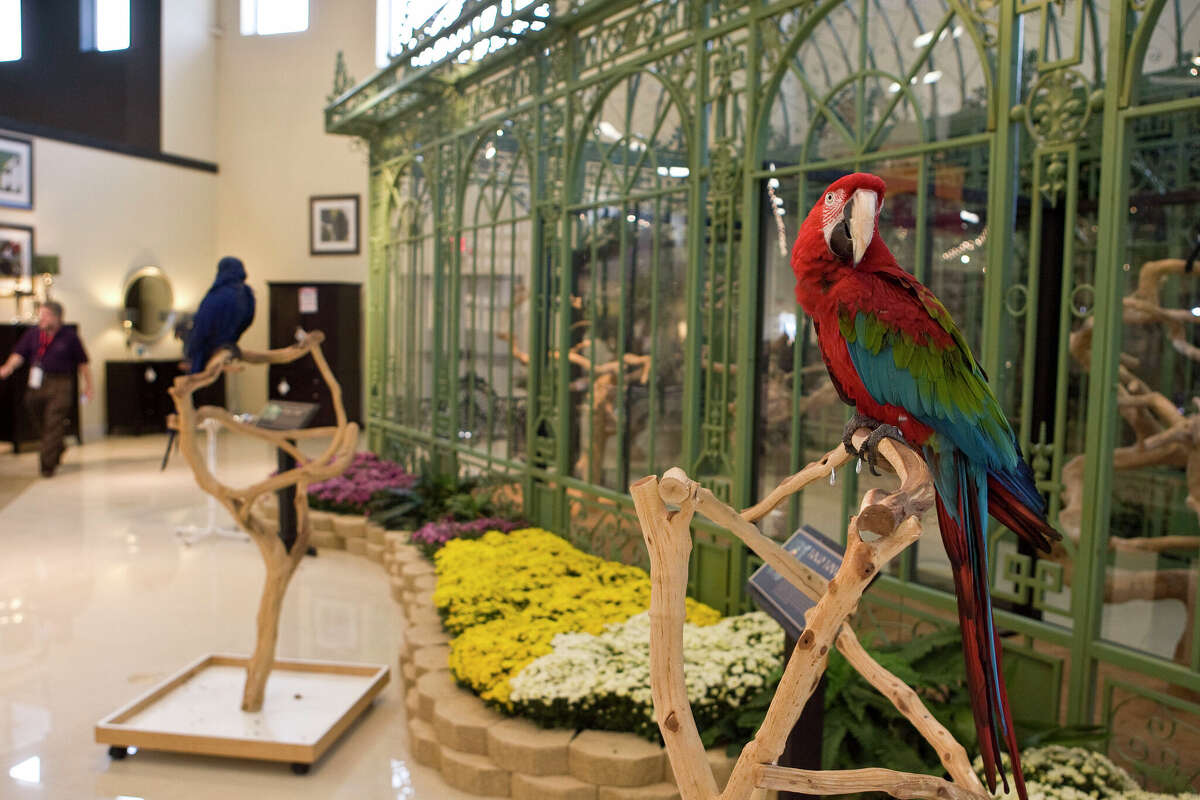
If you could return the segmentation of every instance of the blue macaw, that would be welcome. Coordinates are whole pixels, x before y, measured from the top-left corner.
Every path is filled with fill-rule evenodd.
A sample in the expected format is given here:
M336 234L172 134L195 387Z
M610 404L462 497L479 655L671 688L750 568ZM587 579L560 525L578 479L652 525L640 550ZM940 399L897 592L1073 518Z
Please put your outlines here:
M242 261L235 257L226 256L219 261L216 279L203 299L192 321L191 329L185 339L184 354L190 365L190 373L197 373L203 371L209 359L222 347L230 348L238 356L237 342L253 321L256 305L253 290L245 283L246 273ZM177 432L171 430L161 466L165 470Z
M253 321L256 305L253 292L245 282L246 274L244 266L240 259L227 256L219 261L216 279L202 301L193 319L192 328L185 346L185 357L190 360L190 369L192 373L202 372L207 362L217 350L224 346L236 347L238 340Z

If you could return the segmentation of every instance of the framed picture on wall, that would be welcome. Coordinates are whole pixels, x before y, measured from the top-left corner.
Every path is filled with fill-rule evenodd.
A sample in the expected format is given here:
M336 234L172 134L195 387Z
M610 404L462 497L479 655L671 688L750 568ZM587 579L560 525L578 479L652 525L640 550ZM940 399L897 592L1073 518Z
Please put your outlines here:
M310 196L310 255L342 255L359 253L359 195L338 195L336 196Z
M0 206L25 209L33 209L33 142L29 140L0 135Z
M16 289L28 290L31 283L33 269L34 231L32 227L4 223L0 223L0 288L6 289L10 292Z

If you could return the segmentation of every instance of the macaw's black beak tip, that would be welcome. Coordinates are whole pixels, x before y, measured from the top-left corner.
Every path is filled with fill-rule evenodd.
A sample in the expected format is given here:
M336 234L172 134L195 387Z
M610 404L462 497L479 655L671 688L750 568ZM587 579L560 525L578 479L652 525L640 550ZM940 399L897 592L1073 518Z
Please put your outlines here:
M842 262L853 263L853 243L849 224L847 220L843 219L834 228L829 240L829 246L834 255Z

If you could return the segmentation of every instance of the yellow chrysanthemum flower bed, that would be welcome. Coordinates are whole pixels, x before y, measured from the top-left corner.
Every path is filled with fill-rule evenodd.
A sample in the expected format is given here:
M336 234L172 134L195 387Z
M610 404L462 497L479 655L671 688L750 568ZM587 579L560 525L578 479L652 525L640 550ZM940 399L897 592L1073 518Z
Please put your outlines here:
M650 583L646 571L584 553L562 538L544 530L531 527L510 533L490 532L475 540L451 540L435 556L438 580L433 599L449 632L457 636L451 643L449 666L456 679L493 704L509 708L510 679L535 659L552 651L551 642L556 634L570 632L600 633L606 624L624 621L649 607ZM688 621L697 625L712 625L722 617L716 610L688 598Z

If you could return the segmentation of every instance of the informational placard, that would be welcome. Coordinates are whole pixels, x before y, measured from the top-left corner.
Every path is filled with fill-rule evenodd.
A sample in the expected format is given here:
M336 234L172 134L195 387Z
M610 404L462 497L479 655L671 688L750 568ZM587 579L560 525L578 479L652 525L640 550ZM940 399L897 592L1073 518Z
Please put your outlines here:
M792 640L798 639L804 628L804 614L816 604L772 568L765 564L752 574L747 584L748 592L758 606L778 622ZM827 579L832 579L841 565L844 554L843 548L810 526L804 524L784 543L784 548L800 562Z
M301 287L298 294L299 298L299 313L304 314L318 313L318 293L316 287Z
M319 404L276 400L269 402L257 416L256 426L271 430L292 430L305 428L309 424L319 408Z

